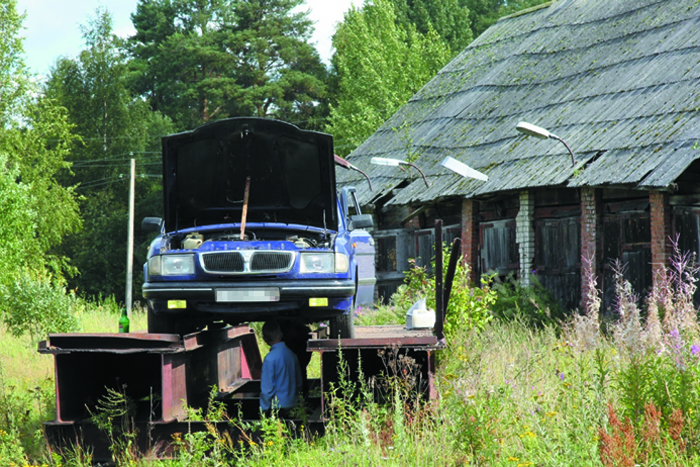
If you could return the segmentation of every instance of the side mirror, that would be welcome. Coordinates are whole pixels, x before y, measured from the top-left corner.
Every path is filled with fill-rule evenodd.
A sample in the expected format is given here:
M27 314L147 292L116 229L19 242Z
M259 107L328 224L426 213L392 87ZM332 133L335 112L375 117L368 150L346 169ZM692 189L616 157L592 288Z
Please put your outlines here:
M142 220L141 229L147 231L155 231L160 232L162 227L163 221L160 217L146 217Z
M360 214L351 216L351 230L372 228L374 226L373 219L371 214Z

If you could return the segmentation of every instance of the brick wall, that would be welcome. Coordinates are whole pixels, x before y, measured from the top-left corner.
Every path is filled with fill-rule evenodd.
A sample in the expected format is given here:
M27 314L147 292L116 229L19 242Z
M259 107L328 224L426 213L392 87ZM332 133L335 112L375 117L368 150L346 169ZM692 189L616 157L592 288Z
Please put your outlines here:
M655 287L661 271L670 264L668 262L672 253L672 249L669 239L671 232L671 211L669 205L669 194L656 191L649 191L650 207L651 239L652 271L652 279Z
M422 227L421 225L420 214L412 216L407 222L406 221L403 227L407 229L411 229L413 228L418 229ZM410 213L414 213L417 209L412 207L408 209Z
M478 267L479 263L479 210L478 201L471 199L464 199L462 203L462 226L461 231L462 255L464 263L469 267L470 273L470 279L474 285L479 285Z
M528 191L521 191L519 195L520 203L519 211L516 217L516 243L518 244L519 258L519 273L521 284L525 286L530 286L530 276L532 272L535 254L535 240L534 217L534 195Z
M601 191L593 188L581 188L580 196L581 200L581 250L582 262L581 283L582 309L587 312L585 300L588 295L590 285L586 280L583 268L586 268L586 260L590 259L592 268L597 279L597 286L600 287L601 283L602 266L601 262L602 248L602 223L603 207Z

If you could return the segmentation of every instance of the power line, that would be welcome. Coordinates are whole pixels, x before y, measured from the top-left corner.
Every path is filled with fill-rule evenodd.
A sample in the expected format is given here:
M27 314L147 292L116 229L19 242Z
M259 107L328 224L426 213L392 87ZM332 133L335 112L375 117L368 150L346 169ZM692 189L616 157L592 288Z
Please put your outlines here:
M122 158L119 160L129 160L133 156L137 154L156 154L160 155L163 154L159 151L129 151L131 152L117 154L107 157L100 159L94 159L94 161L104 161L117 160L117 158ZM72 161L68 160L65 162L77 162L75 163L83 162L83 160ZM126 157L128 159L123 159Z
M95 180L91 180L80 184L76 187L76 190L91 188L96 188L109 185L118 182L124 181L129 179L129 174L119 174L116 176L108 177L100 179ZM138 174L135 179L144 178L160 178L163 176L160 174Z
M106 167L110 168L130 166L128 163L124 163L120 161L119 163L111 164L85 164L75 165L70 168L82 169L85 168L87 169L94 168ZM149 163L139 163L139 166L160 166L163 164L160 162L153 162Z

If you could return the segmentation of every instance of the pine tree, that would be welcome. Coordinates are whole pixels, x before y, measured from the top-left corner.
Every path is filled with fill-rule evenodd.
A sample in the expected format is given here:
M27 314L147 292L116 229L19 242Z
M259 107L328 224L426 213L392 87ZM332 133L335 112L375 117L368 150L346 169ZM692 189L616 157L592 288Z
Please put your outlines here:
M133 74L132 85L136 91L147 98L152 108L160 110L172 118L181 129L189 129L214 119L236 116L274 117L307 126L317 118L325 92L326 71L316 51L308 42L312 26L306 14L294 11L304 0L141 0L133 17L136 33L129 41Z

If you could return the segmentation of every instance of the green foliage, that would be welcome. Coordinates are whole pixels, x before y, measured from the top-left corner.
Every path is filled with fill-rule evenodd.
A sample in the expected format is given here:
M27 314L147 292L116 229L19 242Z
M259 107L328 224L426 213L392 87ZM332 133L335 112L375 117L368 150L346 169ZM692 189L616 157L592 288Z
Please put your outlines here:
M33 342L44 337L49 333L71 332L77 330L76 310L82 305L80 299L73 294L66 291L64 287L48 280L24 275L7 284L0 286L0 309L2 313L3 321L12 335L17 336L29 335Z
M700 359L688 349L678 349L674 354L665 354L651 353L644 355L635 355L621 371L614 382L620 396L621 415L630 419L634 427L640 432L644 429L646 418L646 406L650 403L660 410L661 420L667 427L674 410L680 409L690 425L688 435L692 434L694 439L700 440L700 416L694 413L700 401L700 389L697 385L697 379L700 375Z
M473 329L482 329L492 318L491 309L497 301L497 294L490 286L490 280L486 278L482 279L481 287L472 287L469 278L469 270L466 264L458 261L456 267L444 325L445 334L451 335ZM391 299L391 305L397 310L403 310L404 314L417 300L425 298L428 309L435 309L435 276L428 273L427 268L416 265L415 260L409 260L411 267L406 273L405 284L401 285ZM443 246L443 278L446 274L451 253L449 248Z
M21 35L23 16L17 13L16 0L3 0L0 4L0 57L3 57L0 61L0 128L5 127L12 122L12 119L22 115L22 108L26 97L26 93L31 88L23 59L23 48Z
M352 8L346 15L333 38L333 44L336 50L332 61L337 85L327 131L334 135L336 152L341 155L347 155L372 134L395 112L446 64L450 57L449 48L433 29L422 35L412 24L405 28L397 24L396 17L390 0L378 0L373 2L366 2L360 10Z
M7 466L15 465L20 466L28 465L29 457L36 458L42 458L46 446L41 427L41 422L52 415L53 381L46 379L39 381L17 381L13 379L8 379L0 366L0 465Z
M376 305L374 308L368 308L360 307L355 310L355 325L365 326L374 325L404 324L406 319L406 313L407 309L403 309L397 306L391 305Z
M325 83L327 72L313 46L308 43L311 33L312 24L306 12L295 9L304 4L303 0L239 0L233 2L233 25L225 42L234 56L236 82L240 87L236 107L229 110L230 115L253 115L261 117L268 116L299 123L305 127L313 127L311 120L320 116L316 108L319 100L325 97Z
M39 244L35 241L36 223L36 211L33 198L31 194L31 187L24 183L17 181L20 176L19 170L8 163L4 155L0 153L0 239L0 284L7 284L23 270L41 271L42 265Z
M0 428L0 461L5 465L27 465L27 458L22 447L19 434L16 430L11 429L9 432Z
M469 13L470 25L473 37L476 38L493 24L500 18L517 12L522 10L546 3L547 0L459 0L460 5L467 9Z
M123 42L113 33L111 16L104 10L98 10L96 15L82 31L86 47L76 59L64 58L57 62L46 85L46 94L67 109L67 119L73 124L72 133L75 143L71 147L72 172L64 171L62 180L65 185L79 184L78 192L83 195L80 210L84 219L84 228L72 235L67 236L60 251L72 259L80 274L70 280L69 286L88 296L122 296L125 290L129 176L130 158L136 159L136 216L156 215L163 209L159 175L160 167L160 136L173 130L172 124L158 112L152 112L141 99L131 95L126 85L127 77L126 58L120 48ZM150 236L136 228L135 245L142 259Z
M531 277L532 286L523 286L521 281L510 275L504 280L494 277L492 284L493 289L498 296L497 300L491 308L494 317L503 320L518 320L527 326L536 327L541 327L559 324L565 320L566 313L559 303L551 297L551 293L543 287L535 275Z
M476 329L482 329L492 318L491 310L497 299L497 293L490 288L490 281L486 278L481 278L481 287L474 287L470 289L468 283L468 271L466 265L458 264L452 289L449 305L447 309L444 327L445 333L449 336L465 330Z
M182 129L189 129L211 120L236 116L274 117L312 127L323 106L318 105L325 95L326 71L316 51L309 43L311 24L306 13L295 10L303 0L213 0L205 2L186 0L176 2L157 0L139 2L133 18L136 34L129 39L131 83L133 89L148 100L151 108L167 115Z
M43 98L37 101L29 102L24 109L26 119L15 127L7 127L0 131L0 150L7 155L7 160L18 167L20 172L17 178L27 185L31 198L35 234L32 239L38 252L37 259L57 277L74 273L66 257L55 251L62 242L65 236L78 230L81 225L78 203L78 196L72 187L62 186L59 182L59 174L68 168L68 163L64 161L75 138L70 132L71 127L68 122L65 110L49 99Z
M99 430L103 431L108 439L113 462L120 466L135 466L138 453L136 445L137 431L134 425L135 403L125 394L126 386L117 390L107 387L105 396L99 399L94 413L91 413L91 418Z
M218 428L217 423L228 420L225 405L215 399L218 392L216 385L210 391L207 407L203 409L188 408L188 420L205 422L206 431L190 431L184 434L178 434L173 437L178 454L177 462L172 465L191 466L210 466L214 467L228 464L228 460L232 459L235 453L233 441L229 435Z
M80 225L76 196L72 189L61 186L57 179L57 173L67 167L64 158L71 143L70 126L66 120L65 111L49 99L31 99L30 94L34 90L18 55L22 43L9 36L3 36L0 46L3 56L0 72L0 82L9 79L12 83L0 91L0 119L3 123L0 127L0 162L2 166L0 188L4 193L0 215L4 217L0 222L7 231L5 246L16 251L2 257L9 263L0 275L0 279L14 276L17 269L27 268L38 273L48 268L58 279L65 272L72 272L65 257L53 253L52 249L59 245L65 235L78 229ZM15 2L7 2L0 10L2 28L9 34L16 33L11 23L20 18L14 14ZM13 182L19 186L12 187Z
M413 25L421 34L428 34L431 29L437 32L440 37L447 43L454 54L461 52L473 39L472 30L468 26L470 22L470 12L467 6L456 0L390 0L394 7L397 17L397 21L405 30Z
M697 466L700 441L697 382L700 377L700 337L691 326L676 334L667 333L668 344L649 353L633 354L616 347L616 341L599 334L593 348L578 344L576 327L528 326L517 320L492 320L480 330L458 330L447 339L447 348L440 351L435 384L440 398L427 405L414 398L416 363L401 357L397 348L383 351L386 374L373 379L348 371L356 363L341 358L338 381L331 389L325 438L313 438L300 426L296 431L274 417L256 421L229 419L211 392L208 409L190 412L193 420L205 420L205 431L176 434L177 451L171 460L151 460L129 452L128 431L122 431L122 416L129 413L128 399L118 391L100 404L106 429L111 426L122 464L143 467L167 467L301 465L316 466L357 465L431 466L460 465L577 467L587 465ZM0 376L0 451L0 463L38 463L47 458L37 428L39 418L50 418L51 381L46 380L46 391L31 392L35 384L16 384ZM67 453L54 459L54 465L88 466L89 452ZM627 440L633 443L632 455L615 448ZM231 436L222 429L227 423Z
M446 409L450 411L449 416L452 423L449 428L451 447L456 451L463 452L469 457L476 460L478 465L483 463L486 465L496 459L500 448L499 438L503 436L499 431L504 418L505 402L510 396L510 386L504 385L491 391L479 391L471 398L466 400L457 393L450 393L444 403Z

